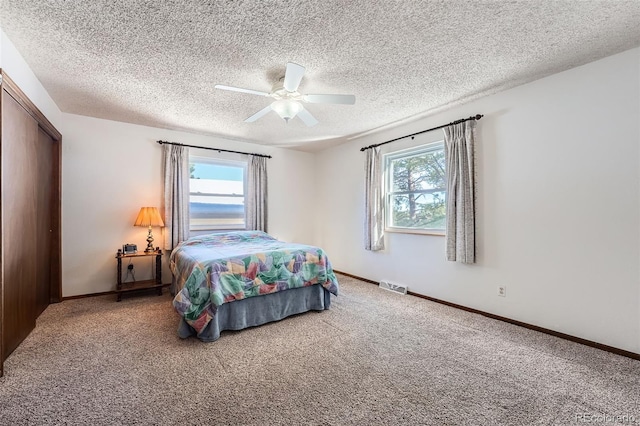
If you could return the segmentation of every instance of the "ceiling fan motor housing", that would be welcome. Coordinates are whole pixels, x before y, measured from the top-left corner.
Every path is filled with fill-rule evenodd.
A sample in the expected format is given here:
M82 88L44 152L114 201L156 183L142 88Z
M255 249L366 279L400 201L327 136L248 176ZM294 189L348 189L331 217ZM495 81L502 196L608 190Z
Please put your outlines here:
M282 99L290 99L298 101L301 101L303 97L299 92L295 91L291 92L286 90L281 82L277 82L272 88L270 96L277 100Z

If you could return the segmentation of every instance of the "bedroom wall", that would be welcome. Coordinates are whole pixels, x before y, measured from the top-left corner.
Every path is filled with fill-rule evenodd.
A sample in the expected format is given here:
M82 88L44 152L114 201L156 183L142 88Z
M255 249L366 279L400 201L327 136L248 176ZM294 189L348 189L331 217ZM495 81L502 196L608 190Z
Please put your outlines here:
M317 203L312 188L315 181L313 154L143 126L68 114L64 114L63 189L63 293L64 297L114 290L116 277L115 252L124 243L133 243L141 247L146 246L146 229L132 226L141 206L160 206L162 195L162 147L154 141L160 140L267 154L274 156L268 162L269 186L269 232L280 239L293 242L310 243L314 237L314 222ZM150 260L139 268L136 279L144 279L143 275L150 274ZM155 245L160 245L161 238L160 229L154 229ZM164 282L170 282L169 270L165 267ZM214 152L199 150L199 154L218 155Z
M0 66L18 86L52 123L60 132L60 127L62 120L62 113L21 55L0 27Z
M414 123L349 142L318 154L318 171L324 178L319 183L320 204L332 205L319 218L315 243L325 248L336 269L377 281L383 279L406 284L415 292L630 351L640 354L640 125L640 49L634 49L442 112ZM444 237L407 234L386 234L386 251L374 253L363 250L363 191L364 157L360 147L406 135L477 113L486 115L478 124L477 265L464 265L445 261ZM441 130L417 137L413 144L442 139ZM388 150L397 150L413 143L406 141L387 145ZM506 297L497 297L497 285L506 285Z

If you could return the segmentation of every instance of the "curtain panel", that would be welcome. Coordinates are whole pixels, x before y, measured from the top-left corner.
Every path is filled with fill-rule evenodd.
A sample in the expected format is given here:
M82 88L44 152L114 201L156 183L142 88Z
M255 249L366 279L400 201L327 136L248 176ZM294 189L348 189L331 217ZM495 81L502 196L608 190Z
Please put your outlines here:
M475 120L471 120L461 123L444 127L447 180L446 212L446 254L447 260L470 264L475 262L475 189L474 164Z
M246 212L246 228L249 230L257 230L267 232L267 224L268 220L267 207L268 196L267 187L268 183L267 174L267 158L253 155L249 155L247 175Z
M165 219L164 246L165 250L172 250L181 242L189 238L189 180L190 176L189 165L189 149L183 146L163 144L164 154L164 215Z
M365 249L372 251L384 250L384 200L383 185L381 171L381 156L379 147L366 149L365 178L365 227L364 231L365 241Z

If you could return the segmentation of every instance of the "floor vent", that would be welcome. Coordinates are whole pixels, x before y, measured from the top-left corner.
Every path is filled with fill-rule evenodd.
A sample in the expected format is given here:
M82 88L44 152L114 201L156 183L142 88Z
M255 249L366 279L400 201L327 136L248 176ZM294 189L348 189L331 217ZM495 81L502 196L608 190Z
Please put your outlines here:
M387 281L380 281L379 286L381 288L396 293L403 294L403 295L407 294L407 286L399 284L391 283Z

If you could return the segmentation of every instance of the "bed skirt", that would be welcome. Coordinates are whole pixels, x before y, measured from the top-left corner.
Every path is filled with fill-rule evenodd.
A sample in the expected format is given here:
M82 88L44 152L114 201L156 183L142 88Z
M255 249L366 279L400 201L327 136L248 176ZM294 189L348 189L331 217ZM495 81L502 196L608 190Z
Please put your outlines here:
M223 304L219 306L215 316L197 337L202 341L209 342L215 341L220 337L220 333L225 330L239 330L283 319L289 316L313 310L320 311L329 309L331 303L330 292L320 285L311 286L291 289ZM177 332L181 338L185 338L196 335L195 330L181 317Z

